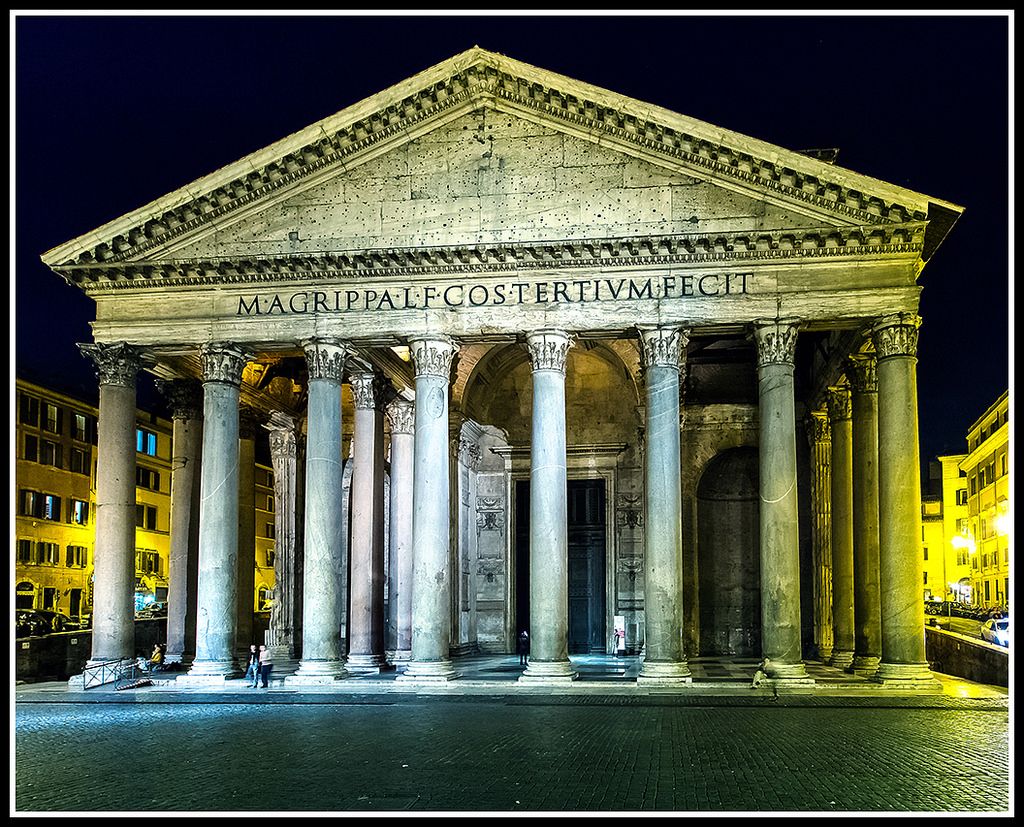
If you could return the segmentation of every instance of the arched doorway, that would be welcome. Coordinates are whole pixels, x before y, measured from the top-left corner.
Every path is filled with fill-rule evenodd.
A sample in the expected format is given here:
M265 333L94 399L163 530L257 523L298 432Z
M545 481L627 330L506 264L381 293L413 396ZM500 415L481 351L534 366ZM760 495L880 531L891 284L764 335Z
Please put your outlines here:
M699 655L704 656L759 657L761 649L758 453L755 448L732 448L715 456L705 468L697 488L697 548L699 604Z

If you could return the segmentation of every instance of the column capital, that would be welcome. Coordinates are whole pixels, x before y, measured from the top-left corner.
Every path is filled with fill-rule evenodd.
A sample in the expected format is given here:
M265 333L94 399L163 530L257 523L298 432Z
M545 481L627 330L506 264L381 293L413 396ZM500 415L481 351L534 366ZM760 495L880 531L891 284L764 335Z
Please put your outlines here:
M341 383L343 377L346 360L350 352L349 344L340 340L331 338L310 338L300 342L304 352L310 380L323 380Z
M546 329L527 333L525 346L530 354L532 368L534 372L545 370L557 371L564 374L568 351L574 345L575 335L562 330Z
M877 362L874 354L854 354L849 357L844 367L844 371L849 381L854 393L860 394L869 393L877 393Z
M831 386L827 388L826 402L829 418L832 422L852 420L852 405L850 388L847 386Z
M437 335L433 336L410 339L409 345L415 368L415 377L428 376L435 376L450 382L452 362L458 348L457 344L447 336Z
M895 356L915 357L918 343L918 330L922 322L921 317L913 313L898 313L880 317L872 327L870 333L877 356L879 360Z
M387 407L385 412L389 422L392 434L413 434L415 423L415 404L402 398L395 398Z
M771 319L754 321L753 326L753 336L757 349L758 368L773 364L784 364L793 365L795 360L795 351L800 323L795 319Z
M644 368L648 369L654 365L679 369L685 357L685 349L689 340L689 329L680 329L679 327L664 326L660 327L638 327L641 343L641 360Z
M360 371L350 374L349 381L355 404L356 409L371 409L384 410L395 394L395 390L389 381L383 376L375 371Z
M137 375L143 364L143 354L140 348L124 342L114 343L81 343L77 345L82 355L90 359L95 363L100 384L121 386L135 389Z
M247 363L254 356L250 351L236 344L227 342L212 342L201 345L199 352L203 367L203 382L220 382L240 387L242 379L242 373Z
M814 411L806 418L806 424L809 441L812 445L817 444L831 443L831 433L830 420L827 411Z
M198 381L193 379L183 379L163 380L157 379L155 383L158 390L167 401L171 408L173 419L188 420L193 420L201 418L203 410L202 384Z

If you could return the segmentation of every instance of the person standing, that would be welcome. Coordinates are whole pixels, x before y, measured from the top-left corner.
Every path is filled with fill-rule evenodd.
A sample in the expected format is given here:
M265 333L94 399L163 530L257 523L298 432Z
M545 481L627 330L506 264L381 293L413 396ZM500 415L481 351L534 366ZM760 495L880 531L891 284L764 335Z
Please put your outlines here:
M526 667L527 663L530 645L530 641L528 631L524 629L519 635L517 641L517 652L519 655L519 664Z
M259 669L258 673L262 682L261 684L262 688L268 688L268 680L273 667L271 654L265 645L260 645L259 650Z
M256 688L259 683L260 662L256 644L251 644L250 649L245 678L251 681L250 688Z

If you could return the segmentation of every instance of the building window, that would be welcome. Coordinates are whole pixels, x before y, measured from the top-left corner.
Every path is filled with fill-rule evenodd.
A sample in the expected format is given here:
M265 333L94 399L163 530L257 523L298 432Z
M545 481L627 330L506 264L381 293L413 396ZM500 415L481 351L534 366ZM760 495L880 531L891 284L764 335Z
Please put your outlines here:
M62 414L61 409L57 406L50 403L45 403L45 418L43 424L43 429L51 433L57 434L61 434Z
M1000 476L1006 476L1008 472L1007 458L1007 454L1003 453L1000 457Z
M39 463L51 466L58 468L62 468L62 446L56 443L44 439L40 441Z
M268 496L267 501L266 510L272 512L274 511L274 496Z
M66 549L66 566L72 568L85 568L87 564L88 551L87 547L70 545Z
M160 559L159 555L156 551L136 549L136 569L137 573L146 574L160 574Z
M160 477L159 472L153 470L142 466L136 466L136 484L141 487L155 491L160 491Z
M150 530L156 530L157 518L157 511L156 506L136 505L136 527Z
M927 585L928 579L928 573L924 571L923 575L924 581L923 581L925 585Z
M18 562L22 564L29 564L33 563L32 548L32 540L28 539L18 539Z
M152 456L156 456L157 452L157 438L155 433L140 428L136 430L137 440L137 452Z
M969 479L970 496L974 496L977 491L977 477L973 475Z
M271 568L275 565L275 549L271 548L266 550L266 567Z
M275 534L275 525L272 521L268 523L265 523L265 532L264 537L271 539L276 539Z
M985 580L984 583L984 599L987 605L990 601L991 597L990 596L990 581Z
M958 489L956 493L956 505L962 506L967 504L967 489Z
M88 524L89 502L73 499L69 500L69 522L83 526Z
M38 428L40 405L40 401L38 398L22 393L20 403L20 421L24 424Z
M923 549L923 557L924 561L928 561L928 548L926 547L924 548Z
M75 411L72 415L72 435L75 440L83 442L90 442L90 418L85 414Z
M35 435L25 434L23 457L26 461L37 462L38 460L38 439Z
M43 541L37 542L37 560L40 565L57 565L59 562L59 546L55 543Z
M89 474L90 466L90 460L88 452L78 448L72 447L70 453L70 463L69 467L72 472L87 475Z
M264 586L260 586L258 593L258 611L263 612L270 610L272 602L272 590Z

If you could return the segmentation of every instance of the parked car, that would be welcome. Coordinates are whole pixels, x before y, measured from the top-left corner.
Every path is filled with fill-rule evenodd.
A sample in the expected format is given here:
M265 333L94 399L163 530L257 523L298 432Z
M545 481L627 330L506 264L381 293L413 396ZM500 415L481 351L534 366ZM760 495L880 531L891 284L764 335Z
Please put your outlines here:
M37 636L56 632L71 631L79 629L79 624L63 613L41 609L18 609L16 613L16 637Z
M137 619L167 618L168 607L166 602L154 602L137 611L135 616Z
M988 642L1004 646L1009 647L1010 635L1010 621L1008 617L1006 618L990 618L982 625L980 633L981 638Z

